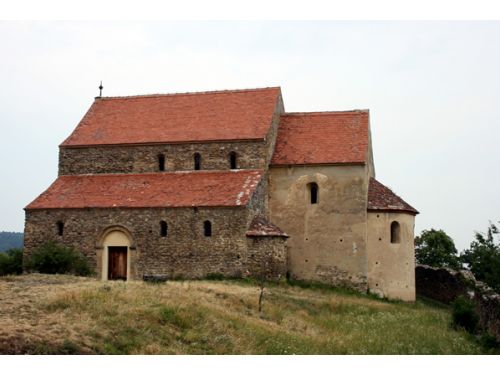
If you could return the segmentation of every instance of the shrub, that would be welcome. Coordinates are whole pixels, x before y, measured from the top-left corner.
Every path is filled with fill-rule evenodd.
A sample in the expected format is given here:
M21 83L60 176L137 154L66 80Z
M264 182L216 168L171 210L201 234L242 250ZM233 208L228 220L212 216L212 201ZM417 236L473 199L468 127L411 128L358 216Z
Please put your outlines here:
M486 349L498 349L500 346L500 342L497 341L496 337L488 333L486 333L481 336L480 341L481 345Z
M50 274L72 274L80 276L90 276L93 272L89 263L85 257L73 248L64 246L53 242L48 242L33 252L27 261L26 268L31 271Z
M23 270L22 266L23 254L23 249L11 249L4 253L0 253L0 276L12 274L21 274Z
M474 303L468 299L463 296L458 296L453 304L453 309L452 313L453 325L455 328L462 327L470 333L476 332L477 327L479 320L478 314L476 313Z

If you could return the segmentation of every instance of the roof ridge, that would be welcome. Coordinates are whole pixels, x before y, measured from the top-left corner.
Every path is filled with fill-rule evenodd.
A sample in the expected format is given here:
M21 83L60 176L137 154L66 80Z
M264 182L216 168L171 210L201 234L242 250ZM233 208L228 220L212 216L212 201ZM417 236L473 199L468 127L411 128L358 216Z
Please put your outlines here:
M325 115L349 113L369 113L369 109L354 109L352 110L348 110L330 111L326 111L304 112L286 112L281 115L282 116L286 116L291 115L289 116L318 115Z
M220 94L235 93L241 93L257 91L262 91L274 89L282 90L280 86L272 86L270 87L253 88L245 89L229 89L223 90L201 91L184 92L170 93L166 93L162 94L158 93L152 94L134 95L126 96L115 96L95 97L95 99L100 101L103 100L126 99L134 99L151 98L171 96L177 96L200 95Z

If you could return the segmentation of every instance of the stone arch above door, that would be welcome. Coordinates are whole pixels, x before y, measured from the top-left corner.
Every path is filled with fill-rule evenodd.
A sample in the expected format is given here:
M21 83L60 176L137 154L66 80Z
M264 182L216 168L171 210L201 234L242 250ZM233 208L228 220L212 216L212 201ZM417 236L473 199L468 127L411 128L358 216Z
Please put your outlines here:
M108 227L102 231L97 240L96 247L97 257L99 261L98 268L98 272L103 281L108 280L110 273L109 268L113 258L110 255L110 247L112 252L120 248L123 251L127 250L123 255L126 259L126 280L129 280L133 277L131 272L134 255L131 250L135 250L135 244L129 230L122 226L115 225Z
M103 249L105 240L109 238L109 235L114 232L118 232L127 238L129 243L128 245L132 251L136 248L135 242L129 229L123 226L119 225L114 225L105 228L98 237L95 245L96 249Z

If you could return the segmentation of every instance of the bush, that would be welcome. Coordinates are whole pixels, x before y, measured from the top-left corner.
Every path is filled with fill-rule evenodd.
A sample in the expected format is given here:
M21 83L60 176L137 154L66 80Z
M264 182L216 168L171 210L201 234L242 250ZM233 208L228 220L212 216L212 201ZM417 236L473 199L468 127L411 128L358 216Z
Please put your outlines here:
M456 298L453 304L453 309L452 313L453 325L455 328L462 327L470 333L476 332L479 319L477 312L476 314L474 303L470 300L462 296Z
M486 333L481 336L480 341L481 345L486 349L498 349L500 346L500 344L494 336L488 333Z
M48 242L33 252L27 261L26 268L31 271L50 274L72 274L80 276L88 276L94 273L93 272L89 263L85 257L73 248L64 246L53 242Z
M22 265L23 257L23 249L11 249L4 253L0 253L0 276L12 274L21 274L23 271Z

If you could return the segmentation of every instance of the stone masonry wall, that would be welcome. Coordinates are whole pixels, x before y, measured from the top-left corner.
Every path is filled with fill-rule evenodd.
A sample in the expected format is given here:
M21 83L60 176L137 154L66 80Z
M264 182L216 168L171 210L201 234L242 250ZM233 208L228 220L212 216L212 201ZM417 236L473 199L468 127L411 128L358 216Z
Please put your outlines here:
M55 210L34 210L26 212L25 239L25 256L29 256L33 250L48 240L54 240L68 246L72 246L86 255L100 276L100 250L97 245L101 234L108 227L118 225L127 228L131 235L135 246L131 268L131 277L140 279L145 275L164 275L170 277L200 278L212 273L227 276L240 276L249 273L247 259L247 239L245 233L248 228L248 210L244 208L201 208L149 209L77 209ZM212 237L205 237L203 231L203 223L206 219L212 221ZM165 220L168 224L168 237L160 237L160 220ZM64 232L62 236L57 235L57 221L64 222Z
M272 120L270 128L266 136L265 145L265 169L268 169L271 160L274 153L277 137L281 114L285 113L282 97L280 96L275 109Z
M165 171L194 170L194 154L198 152L201 156L201 170L230 170L229 154L233 151L237 153L237 169L267 169L273 153L277 135L277 131L281 113L285 111L281 97L277 103L270 127L265 140L252 141L215 142L148 145L127 145L76 147L59 147L59 175L109 173L136 173L159 172L158 155L165 155Z
M423 265L416 265L416 289L417 295L427 297L443 303L450 304L459 296L464 296L474 301L476 311L479 317L479 325L490 334L494 336L500 342L500 295L496 293L484 283L476 281L472 273L468 271L456 271L444 268L435 268Z
M451 304L459 295L467 295L467 291L475 282L474 276L470 272L462 271L461 272L443 268L435 268L423 265L417 265L415 269L416 283L416 290L417 294L447 304Z
M286 256L286 237L280 237L258 236L256 237L248 237L247 241L248 245L248 250L246 255L245 264L247 265L248 275L257 278L263 277L268 280L278 280L281 278L285 277L287 271Z
M259 214L267 215L268 207L267 192L267 188L268 184L266 176L263 176L260 182L257 186L247 206L248 210L247 227L249 226L255 216Z
M226 142L153 145L132 146L128 145L71 148L67 147L59 147L59 175L110 173L140 173L159 172L158 155L165 155L165 171L194 170L194 154L198 152L201 156L201 170L230 170L229 154L233 151L237 153L237 169L266 169L266 143L262 141L254 142Z

